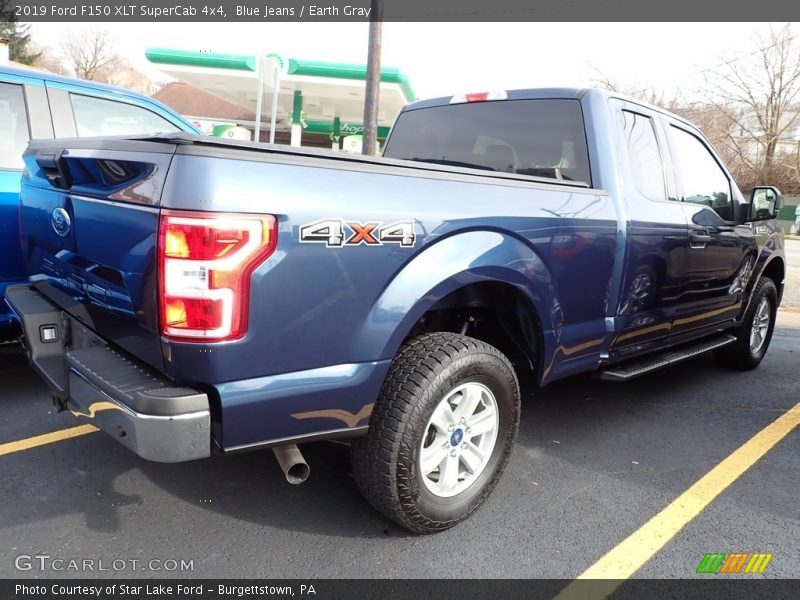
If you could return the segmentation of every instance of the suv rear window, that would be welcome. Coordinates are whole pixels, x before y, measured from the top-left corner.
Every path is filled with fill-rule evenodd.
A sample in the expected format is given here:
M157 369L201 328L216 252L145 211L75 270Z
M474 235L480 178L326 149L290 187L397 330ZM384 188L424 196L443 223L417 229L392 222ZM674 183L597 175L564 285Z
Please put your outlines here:
M588 154L581 107L577 100L563 99L532 99L458 104L411 110L400 115L388 140L384 156L394 158L575 181L591 184Z
M142 107L107 99L75 94L70 94L77 130L79 137L112 135L146 134L176 132L180 129L160 116L149 110Z

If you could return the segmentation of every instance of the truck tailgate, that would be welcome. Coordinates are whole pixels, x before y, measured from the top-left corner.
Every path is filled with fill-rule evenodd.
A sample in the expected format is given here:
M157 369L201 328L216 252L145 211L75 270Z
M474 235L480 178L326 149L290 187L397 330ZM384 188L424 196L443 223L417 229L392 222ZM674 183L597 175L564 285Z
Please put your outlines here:
M86 138L81 140L33 141L26 152L21 197L21 236L23 253L32 284L59 307L105 338L154 367L162 370L163 362L158 330L156 256L161 191L175 147L170 144L136 142L134 153L132 143L124 140Z

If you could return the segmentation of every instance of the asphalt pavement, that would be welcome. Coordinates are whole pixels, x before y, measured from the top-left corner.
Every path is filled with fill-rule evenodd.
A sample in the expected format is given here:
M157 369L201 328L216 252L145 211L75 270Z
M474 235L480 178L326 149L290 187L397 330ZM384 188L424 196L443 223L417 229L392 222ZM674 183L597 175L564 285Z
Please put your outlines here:
M465 524L433 536L412 536L379 515L359 496L349 471L347 446L322 442L303 447L313 472L308 482L295 488L286 483L270 450L167 466L143 461L100 432L1 454L0 577L179 577L574 578L639 528L743 444L799 402L800 312L782 311L769 354L757 370L745 374L721 369L706 355L628 383L611 383L580 377L547 386L525 401L519 438L506 473L488 502ZM634 576L650 578L692 577L705 552L769 552L775 555L762 577L797 578L800 565L800 507L798 487L800 429L794 429L666 543ZM46 389L14 349L0 347L0 449L12 442L79 425L69 413L53 414ZM93 570L54 570L52 559L91 560Z

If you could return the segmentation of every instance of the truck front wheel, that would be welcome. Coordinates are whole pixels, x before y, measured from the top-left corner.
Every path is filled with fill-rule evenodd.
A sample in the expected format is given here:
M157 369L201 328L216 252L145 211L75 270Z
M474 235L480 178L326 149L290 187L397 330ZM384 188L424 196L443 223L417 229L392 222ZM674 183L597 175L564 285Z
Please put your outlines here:
M769 346L774 328L777 308L777 290L772 280L768 278L762 278L756 285L748 308L736 333L737 341L713 351L714 357L720 365L740 370L749 370L758 366L765 355Z
M406 342L394 360L374 407L367 436L353 441L352 460L355 479L363 495L379 511L407 529L420 533L431 533L447 529L464 520L484 502L496 484L507 462L519 426L520 398L518 381L508 359L494 347L475 339L451 333L434 333L419 336Z

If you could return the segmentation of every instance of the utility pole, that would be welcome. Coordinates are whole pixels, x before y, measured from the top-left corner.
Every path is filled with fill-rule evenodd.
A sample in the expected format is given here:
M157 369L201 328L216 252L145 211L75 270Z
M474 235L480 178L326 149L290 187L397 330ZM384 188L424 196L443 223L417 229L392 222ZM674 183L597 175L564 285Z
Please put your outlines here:
M362 155L374 155L377 138L379 94L380 86L381 54L382 19L382 0L371 0L371 16L369 31L369 41L363 124L362 147Z
M264 66L265 58L260 54L259 54L256 61L257 67L257 87L258 85L256 100L255 130L254 135L254 142L260 142L261 124L262 108L264 89ZM276 95L276 91L273 89L273 95Z

